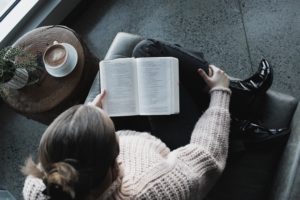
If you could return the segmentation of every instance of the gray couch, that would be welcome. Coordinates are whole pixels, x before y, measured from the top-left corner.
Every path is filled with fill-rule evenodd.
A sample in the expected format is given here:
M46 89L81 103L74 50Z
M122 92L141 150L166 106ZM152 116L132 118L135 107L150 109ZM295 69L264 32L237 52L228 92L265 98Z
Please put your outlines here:
M233 158L229 159L227 166L222 176L206 199L256 199L276 199L274 200L300 199L300 172L299 168L300 160L300 107L297 100L291 96L273 91L268 91L266 95L257 102L255 106L257 111L256 115L265 126L270 127L291 127L291 133L289 138L282 139L276 143L257 148L250 149L238 155L232 156ZM111 59L123 57L130 57L133 49L137 43L143 39L141 36L120 32L113 41L104 59ZM98 72L93 84L87 97L86 102L90 101L100 92L100 77ZM139 123L142 126L147 124Z

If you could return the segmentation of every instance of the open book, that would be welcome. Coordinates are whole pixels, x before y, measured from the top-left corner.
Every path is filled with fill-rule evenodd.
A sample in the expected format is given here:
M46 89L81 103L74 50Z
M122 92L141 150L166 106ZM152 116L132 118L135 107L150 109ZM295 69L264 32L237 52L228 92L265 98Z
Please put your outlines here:
M107 93L103 103L103 109L111 116L149 115L166 115L179 113L179 74L178 59L171 57L149 57L145 58L121 58L113 60L104 60L100 62L100 68L101 90L105 89Z

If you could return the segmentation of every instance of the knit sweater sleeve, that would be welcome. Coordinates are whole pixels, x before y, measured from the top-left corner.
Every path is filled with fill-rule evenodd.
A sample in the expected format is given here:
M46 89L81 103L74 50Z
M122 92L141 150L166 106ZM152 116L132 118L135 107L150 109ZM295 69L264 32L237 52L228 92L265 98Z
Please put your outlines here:
M49 199L42 193L45 188L46 188L42 180L38 178L31 176L27 176L25 180L25 181L23 189L23 196L24 200L44 200Z
M231 91L225 88L215 88L210 91L211 99L209 107L200 118L196 124L191 137L190 144L187 145L174 151L178 158L184 162L188 166L196 173L196 175L200 177L210 171L215 171L219 176L223 170L225 166L226 162L228 147L229 128L230 124L229 104Z

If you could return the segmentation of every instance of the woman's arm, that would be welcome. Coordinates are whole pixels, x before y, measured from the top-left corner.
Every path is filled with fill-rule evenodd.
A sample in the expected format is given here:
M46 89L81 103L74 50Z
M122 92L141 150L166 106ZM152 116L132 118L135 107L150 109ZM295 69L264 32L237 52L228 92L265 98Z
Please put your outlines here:
M222 170L225 166L226 158L227 158L228 144L229 131L230 123L229 104L230 98L230 90L225 88L216 88L211 90L211 101L209 107L201 117L196 124L194 129L192 133L190 144L196 145L200 149L208 154L215 161L217 166Z
M178 158L188 165L193 171L199 175L199 177L210 171L218 172L216 173L219 174L223 171L226 162L228 147L228 142L230 121L229 106L230 96L231 92L228 87L229 85L229 81L227 75L221 70L214 66L210 66L211 72L210 76L206 75L201 69L199 72L207 84L210 89L211 100L209 107L197 122L191 136L190 144L176 150Z
M22 191L24 200L47 200L48 198L43 193L46 187L43 182L42 179L31 176L27 176L25 180L24 186Z

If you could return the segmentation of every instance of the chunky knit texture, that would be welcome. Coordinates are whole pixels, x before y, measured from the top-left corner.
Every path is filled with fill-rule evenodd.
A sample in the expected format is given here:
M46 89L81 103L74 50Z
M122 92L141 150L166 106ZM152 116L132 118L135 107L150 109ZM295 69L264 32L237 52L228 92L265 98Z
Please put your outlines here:
M131 131L119 131L120 149L120 154L117 159L119 164L119 174L116 180L112 184L98 199L170 199L174 200L179 199L203 199L212 186L213 186L225 167L228 148L228 140L230 119L229 110L230 90L223 88L216 88L211 91L211 101L209 107L197 122L192 133L190 144L172 151L161 141L148 133ZM23 190L23 195L26 200L36 200L47 199L40 193L45 187L40 179L30 176L26 178Z

